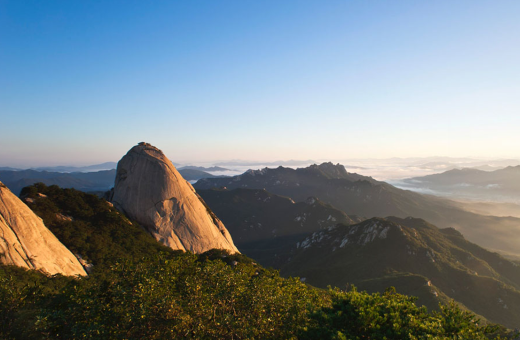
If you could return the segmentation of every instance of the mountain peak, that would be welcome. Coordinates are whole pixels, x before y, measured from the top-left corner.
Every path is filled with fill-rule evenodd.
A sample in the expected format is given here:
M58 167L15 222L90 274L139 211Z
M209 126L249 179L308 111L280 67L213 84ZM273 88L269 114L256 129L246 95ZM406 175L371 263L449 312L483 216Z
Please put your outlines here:
M154 158L158 160L166 163L170 162L161 150L154 146L148 143L144 142L140 142L140 143L132 148L129 152L133 152L139 154L145 154Z
M344 166L338 163L339 164L334 164L331 162L326 162L319 164L320 165L314 164L309 166L309 169L314 171L318 171L325 175L326 177L331 178L339 179L340 178L345 178L349 175L348 174Z
M499 171L510 172L520 172L520 165L516 165L518 166L509 166L501 170L497 170Z
M200 253L215 248L238 252L227 230L223 224L213 213L196 193L192 186L184 179L161 150L147 143L143 142L131 148L128 152L118 163L115 184L111 200L114 206L147 228L150 233L159 241L172 248Z

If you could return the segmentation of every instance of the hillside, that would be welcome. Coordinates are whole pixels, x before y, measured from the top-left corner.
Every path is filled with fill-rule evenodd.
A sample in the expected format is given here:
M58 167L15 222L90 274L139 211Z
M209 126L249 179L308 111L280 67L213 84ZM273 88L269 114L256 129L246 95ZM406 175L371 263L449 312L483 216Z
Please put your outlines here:
M472 213L458 207L448 200L400 189L384 182L380 182L368 177L346 172L343 166L330 163L325 163L304 168L294 169L280 167L273 169L251 170L241 175L228 178L201 179L193 185L197 190L226 187L228 189L242 188L257 189L264 189L275 194L289 197L297 202L305 201L308 197L313 196L343 211L348 215L356 215L370 217L398 216L403 218L410 216L422 218L442 228L452 227L462 232L467 239L488 248L519 255L520 231L520 219L512 217L506 217L484 216Z
M162 245L154 240L137 222L131 221L115 209L112 204L96 196L73 189L63 189L56 186L49 186L39 183L23 189L22 194L23 200L43 221L62 243L74 253L80 255L85 262L89 264L90 271L106 271L116 262L122 260L137 260L141 258L156 255L163 252L171 254L171 249Z
M520 279L520 269L517 264L464 239L460 233L453 229L440 229L420 219L390 217L386 219L374 219L360 223L358 218L354 221L342 212L314 198L296 204L289 198L272 194L264 190L246 189L214 189L198 191L215 213L222 217L240 250L260 263L282 270L282 274L304 277L307 283L325 288L329 285L343 287L348 283L373 292L381 292L390 286L395 286L399 292L419 297L419 303L434 309L438 308L438 303L453 299L479 313L516 327L515 319L520 311L516 310ZM356 244L366 242L366 246L356 248ZM406 237L401 232L393 233L397 229L405 231ZM426 253L436 257L431 260ZM358 227L347 227L354 224ZM339 222L345 226L337 226Z
M438 303L453 299L475 312L495 322L499 322L511 327L520 327L520 265L465 240L463 236L453 229L439 229L421 219L390 217L386 219L375 218L350 226L338 226L315 232L297 244L290 260L282 269L283 275L294 275L305 277L306 282L321 287L332 286L343 286L348 283L372 291L381 291L393 284L399 292L419 296L419 302L435 309Z
M498 335L509 335L511 340L515 334L501 327L484 324L474 314L460 309L454 304L443 306L440 312L430 313L414 304L415 299L396 293L390 288L383 294L369 294L355 290L345 291L336 290L320 291L307 286L296 279L283 279L276 272L263 269L252 263L238 262L229 265L218 259L209 259L187 253L168 258L142 259L138 262L121 261L112 267L105 277L94 275L88 279L68 281L58 277L50 278L0 267L0 337L7 339L212 339L393 339L464 339L481 340L494 339ZM26 284L23 289L20 280Z
M362 220L356 216L349 217L343 212L310 196L305 202L296 203L287 197L272 194L264 190L245 189L225 190L214 190L199 190L198 192L215 214L221 218L232 236L236 246L244 254L258 261L263 265L278 268L287 260L287 251L298 241L310 233L339 223L346 224L352 224Z
M40 218L4 185L0 181L0 263L6 265L12 265L24 268L37 270L50 275L60 274L69 276L86 275L84 268L73 253L65 246L56 237L44 224Z

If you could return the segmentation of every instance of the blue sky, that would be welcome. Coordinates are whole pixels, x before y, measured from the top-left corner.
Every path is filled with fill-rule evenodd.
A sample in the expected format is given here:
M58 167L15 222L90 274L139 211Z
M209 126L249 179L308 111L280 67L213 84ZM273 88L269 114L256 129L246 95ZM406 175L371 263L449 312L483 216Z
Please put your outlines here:
M134 1L0 1L0 166L28 166L62 164L88 164L119 160L134 144L144 140L162 149L174 161L182 162L233 159L261 160L374 158L424 156L520 157L520 2L516 1Z

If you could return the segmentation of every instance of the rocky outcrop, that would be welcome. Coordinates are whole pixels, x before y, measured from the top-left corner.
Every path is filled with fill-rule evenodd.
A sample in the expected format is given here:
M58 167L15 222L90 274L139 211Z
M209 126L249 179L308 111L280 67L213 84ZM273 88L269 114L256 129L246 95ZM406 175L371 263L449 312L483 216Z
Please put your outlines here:
M228 250L233 253L238 252L229 233L223 224L211 211L189 183L181 176L172 163L158 148L146 143L140 143L129 151L118 163L116 178L111 200L115 207L144 226L159 241L172 248L199 253L215 248Z
M49 274L78 275L87 275L76 257L64 246L44 224L40 218L4 185L0 181L0 263L8 265L14 265L26 268L39 270Z

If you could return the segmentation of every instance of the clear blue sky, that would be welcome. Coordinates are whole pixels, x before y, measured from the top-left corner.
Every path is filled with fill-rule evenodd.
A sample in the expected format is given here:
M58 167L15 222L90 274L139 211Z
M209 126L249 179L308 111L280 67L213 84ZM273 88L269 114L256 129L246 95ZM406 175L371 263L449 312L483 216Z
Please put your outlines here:
M87 164L119 160L134 144L145 140L164 150L173 161L239 159L338 159L367 157L447 156L520 157L520 1L159 1L0 1L0 166L27 166L61 164Z

